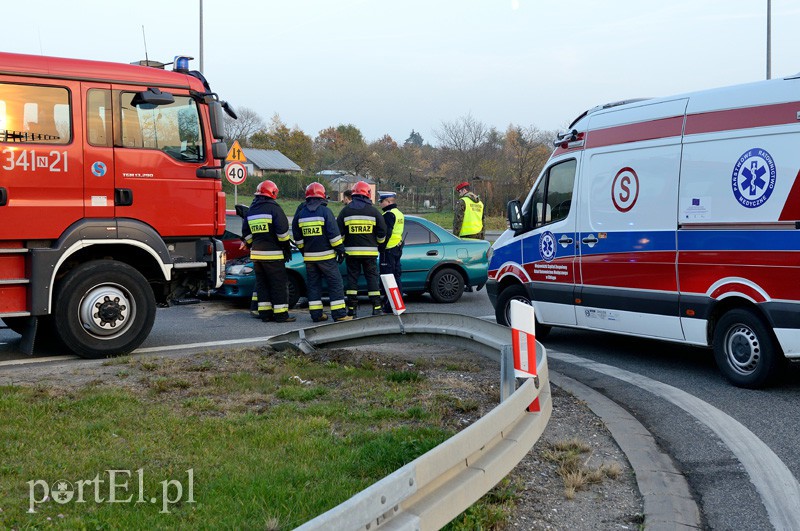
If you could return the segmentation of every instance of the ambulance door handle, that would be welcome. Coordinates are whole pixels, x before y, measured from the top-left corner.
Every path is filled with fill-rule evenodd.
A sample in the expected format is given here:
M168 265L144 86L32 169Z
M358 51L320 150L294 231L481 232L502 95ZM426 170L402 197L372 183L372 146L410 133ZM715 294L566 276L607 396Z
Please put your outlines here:
M568 237L567 235L563 235L558 241L558 243L562 245L562 247L567 247L568 245L573 243L573 239Z
M8 196L6 188L2 187L0 187L0 206L4 206L6 205L8 200Z
M588 236L581 239L582 243L586 244L590 247L593 247L598 241L597 237L595 237L592 233Z

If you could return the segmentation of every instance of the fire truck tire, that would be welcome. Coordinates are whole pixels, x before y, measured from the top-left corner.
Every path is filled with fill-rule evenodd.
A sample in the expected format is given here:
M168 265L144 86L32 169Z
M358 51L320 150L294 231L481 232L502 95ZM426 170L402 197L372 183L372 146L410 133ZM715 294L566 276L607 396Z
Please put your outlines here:
M739 387L755 389L767 385L777 374L785 359L781 350L771 331L759 316L752 311L740 308L728 311L721 317L714 330L713 347L716 362L721 372L730 382Z
M495 311L496 322L504 326L510 326L510 305L512 300L516 300L525 304L532 305L530 298L525 287L520 284L515 284L502 290L498 296ZM535 335L537 339L543 339L547 337L553 327L540 324L537 319L535 323Z
M54 312L59 335L66 346L81 357L94 359L129 353L141 344L151 331L155 319L156 305L154 295L146 279L135 269L125 263L109 260L99 260L80 265L68 273L58 287Z

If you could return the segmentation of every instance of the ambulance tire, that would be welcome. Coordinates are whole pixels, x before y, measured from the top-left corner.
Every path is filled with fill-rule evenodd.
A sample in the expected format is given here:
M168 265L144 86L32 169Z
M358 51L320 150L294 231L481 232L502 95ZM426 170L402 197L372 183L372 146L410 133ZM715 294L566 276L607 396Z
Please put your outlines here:
M757 314L747 309L733 309L724 314L718 322L714 330L713 347L716 362L723 375L732 383L738 387L756 389L765 386L776 376L785 359L781 350L772 333Z
M504 289L499 295L497 299L496 312L496 322L504 326L510 326L510 304L512 300L516 300L525 304L532 305L530 298L525 287L519 284L515 284ZM539 339L544 339L550 334L552 327L540 324L537 319L535 323L535 336Z
M95 359L128 353L135 349L146 339L153 326L156 310L156 304L153 292L144 276L132 267L124 263L111 260L97 260L80 265L68 273L57 287L54 313L59 336L67 347L81 357Z
M430 286L430 293L433 299L438 303L455 303L460 299L464 291L465 283L461 273L453 268L446 267L437 271L431 279Z

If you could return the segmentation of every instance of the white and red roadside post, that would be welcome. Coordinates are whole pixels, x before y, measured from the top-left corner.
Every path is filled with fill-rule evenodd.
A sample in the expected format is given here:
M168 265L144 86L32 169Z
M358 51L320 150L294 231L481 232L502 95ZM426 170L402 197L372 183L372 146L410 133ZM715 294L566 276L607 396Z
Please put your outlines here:
M512 342L515 377L520 378L537 378L536 354L535 323L534 307L518 301L512 300L510 304L510 323L512 330ZM538 396L527 408L529 412L540 412L540 407Z
M399 317L399 315L406 311L406 307L402 297L402 294L397 285L396 280L393 274L383 274L380 275L383 286L389 300L393 313Z

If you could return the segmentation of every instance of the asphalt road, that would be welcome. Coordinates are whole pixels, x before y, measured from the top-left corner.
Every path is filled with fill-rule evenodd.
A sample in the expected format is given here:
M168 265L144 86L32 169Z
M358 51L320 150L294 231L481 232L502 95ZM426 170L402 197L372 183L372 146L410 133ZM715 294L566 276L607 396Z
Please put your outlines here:
M652 434L686 476L700 506L707 527L714 529L800 529L800 486L795 478L800 477L800 369L792 366L777 385L765 390L744 390L731 386L718 373L710 351L662 342L583 331L555 329L549 337L540 341L548 348L550 367L598 390L630 411ZM265 337L312 325L306 311L296 309L297 322L283 325L262 323L250 317L247 310L225 301L204 301L198 304L159 309L152 334L136 353L177 352L259 342ZM467 293L456 305L436 305L427 296L421 301L408 303L409 311L447 312L489 318L494 314L485 292ZM19 337L9 331L0 329L0 360L25 358L13 352ZM38 349L35 356L50 356L62 353ZM14 370L0 361L0 371ZM366 300L360 308L368 312Z

